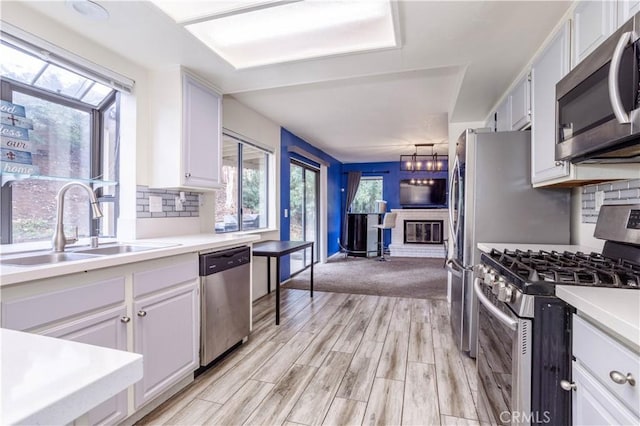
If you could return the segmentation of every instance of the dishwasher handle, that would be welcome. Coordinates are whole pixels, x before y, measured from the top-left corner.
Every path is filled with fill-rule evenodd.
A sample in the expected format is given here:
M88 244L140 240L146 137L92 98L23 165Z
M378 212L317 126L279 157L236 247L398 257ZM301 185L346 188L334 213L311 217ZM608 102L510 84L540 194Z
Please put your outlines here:
M226 270L250 263L251 259L251 253L249 247L243 246L221 251L213 252L200 255L200 276L206 276L221 272Z

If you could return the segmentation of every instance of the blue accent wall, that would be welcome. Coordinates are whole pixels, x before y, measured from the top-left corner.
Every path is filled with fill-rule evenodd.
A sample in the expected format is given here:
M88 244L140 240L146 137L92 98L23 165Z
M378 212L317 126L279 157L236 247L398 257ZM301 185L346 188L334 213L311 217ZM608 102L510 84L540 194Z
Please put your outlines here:
M356 171L361 171L364 177L383 177L383 198L387 203L387 210L403 208L400 204L400 181L413 178L418 179L441 178L448 179L448 172L446 169L438 172L409 172L400 170L400 161L395 162L355 163L346 163L342 165L343 172ZM385 247L391 242L391 231L386 229L384 237ZM341 176L341 187L346 189L347 183L347 177L346 173ZM342 194L341 205L343 210L346 201L344 192Z
M284 217L284 210L289 209L290 199L290 163L292 158L300 159L310 163L314 163L295 153L289 152L289 147L298 147L328 163L327 174L328 185L327 190L327 225L328 241L327 254L329 256L339 251L338 240L340 235L341 219L341 187L342 163L326 153L310 144L284 128L281 128L281 152L280 175L281 193L280 220L280 240L290 240L290 217ZM289 256L281 258L281 270L280 277L281 281L289 279Z
M298 147L328 163L327 212L327 256L331 256L339 251L338 241L340 237L344 211L346 202L344 188L346 188L348 171L362 171L364 177L373 176L383 176L383 199L387 201L387 210L401 208L399 195L400 181L406 179L448 178L447 170L436 172L408 172L400 171L400 162L354 163L344 164L286 129L281 127L280 197L281 201L280 210L280 240L290 240L290 217L284 217L284 210L290 208L290 163L293 158L312 164L316 164L313 160L307 159L296 153L289 152L290 147ZM289 256L285 256L281 260L280 282L288 279L290 275L290 267ZM389 244L391 237L390 229L384 235L385 245Z

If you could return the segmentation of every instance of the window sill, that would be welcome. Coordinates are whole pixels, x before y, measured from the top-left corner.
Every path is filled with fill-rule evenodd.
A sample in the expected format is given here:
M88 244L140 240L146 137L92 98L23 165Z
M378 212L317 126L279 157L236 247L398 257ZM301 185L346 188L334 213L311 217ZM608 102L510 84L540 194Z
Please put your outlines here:
M80 182L93 185L97 187L106 186L113 186L119 183L115 181L108 181L97 179L92 179L72 177L53 176L45 175L33 174L13 173L4 171L0 171L0 175L2 179L2 186L8 182L26 180L30 179L35 180L57 181L70 182ZM22 166L20 163L14 163L18 166ZM3 162L3 164L13 164L11 163L7 163Z
M265 233L276 232L280 230L276 228L262 228L260 229L251 230L245 231L237 231L220 233L216 233L216 234L221 235L244 235L261 234Z

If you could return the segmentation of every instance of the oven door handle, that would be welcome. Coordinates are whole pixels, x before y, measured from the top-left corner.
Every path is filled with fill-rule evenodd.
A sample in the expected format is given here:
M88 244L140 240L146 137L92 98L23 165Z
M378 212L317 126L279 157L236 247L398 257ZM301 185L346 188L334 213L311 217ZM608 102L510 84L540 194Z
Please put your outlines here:
M634 31L622 33L613 53L610 65L608 79L608 85L610 102L615 116L617 120L620 124L626 124L631 122L629 115L625 110L621 100L619 86L619 73L623 52L626 47L635 37Z
M514 320L507 315L494 305L484 294L481 287L480 283L480 279L476 277L474 280L474 289L480 303L489 311L491 315L495 317L506 326L510 329L514 331L518 328L518 322Z

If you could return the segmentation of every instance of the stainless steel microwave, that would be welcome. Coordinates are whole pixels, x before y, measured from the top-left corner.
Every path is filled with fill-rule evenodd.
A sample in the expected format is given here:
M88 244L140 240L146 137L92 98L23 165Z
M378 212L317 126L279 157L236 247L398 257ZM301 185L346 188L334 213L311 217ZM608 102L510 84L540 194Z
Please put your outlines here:
M557 125L555 159L575 163L588 162L640 162L640 13L628 21L579 64L556 85L556 121Z

